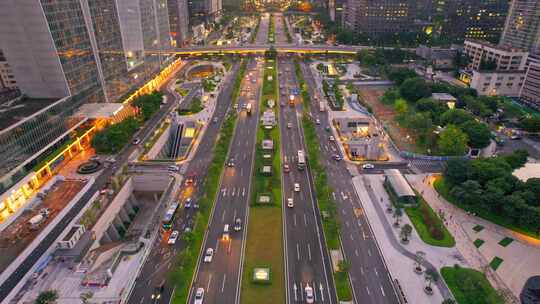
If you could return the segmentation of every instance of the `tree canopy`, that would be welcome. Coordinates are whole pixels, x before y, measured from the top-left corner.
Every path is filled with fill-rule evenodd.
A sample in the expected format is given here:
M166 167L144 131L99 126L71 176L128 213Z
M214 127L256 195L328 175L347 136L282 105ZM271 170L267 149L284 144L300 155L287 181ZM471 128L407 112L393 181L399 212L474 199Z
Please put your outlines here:
M439 152L443 155L455 156L464 155L468 150L467 146L468 138L466 134L457 127L453 125L448 125L441 133L438 140L438 146Z

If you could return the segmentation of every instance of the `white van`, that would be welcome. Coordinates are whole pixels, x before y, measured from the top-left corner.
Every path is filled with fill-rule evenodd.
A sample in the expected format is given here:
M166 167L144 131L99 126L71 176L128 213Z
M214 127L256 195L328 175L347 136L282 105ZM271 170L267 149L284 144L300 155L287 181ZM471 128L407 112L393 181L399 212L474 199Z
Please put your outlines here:
M230 225L226 224L225 223L224 228L222 236L222 240L227 241L230 239L229 232L229 226Z

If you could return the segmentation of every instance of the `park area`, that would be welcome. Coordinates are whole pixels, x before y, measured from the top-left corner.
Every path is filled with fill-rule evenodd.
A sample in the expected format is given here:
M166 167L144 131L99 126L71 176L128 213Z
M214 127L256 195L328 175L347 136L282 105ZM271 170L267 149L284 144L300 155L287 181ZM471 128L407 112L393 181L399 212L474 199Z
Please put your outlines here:
M459 267L457 264L453 267L443 267L440 272L446 283L452 292L458 304L503 304L504 302L495 289L490 284L483 273L480 272L473 269Z

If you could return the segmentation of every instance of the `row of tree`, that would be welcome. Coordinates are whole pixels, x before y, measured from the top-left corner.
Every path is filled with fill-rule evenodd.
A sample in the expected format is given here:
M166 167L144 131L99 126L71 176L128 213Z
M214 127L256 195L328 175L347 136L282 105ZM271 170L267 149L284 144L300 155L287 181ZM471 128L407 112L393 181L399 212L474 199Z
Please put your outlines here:
M503 223L510 224L533 232L538 233L540 228L540 178L531 178L524 182L515 177L511 172L525 164L528 155L527 151L517 150L512 154L490 158L482 158L471 160L453 160L448 162L447 167L444 173L446 185L452 198L458 202L469 211L481 214L492 214L500 218Z

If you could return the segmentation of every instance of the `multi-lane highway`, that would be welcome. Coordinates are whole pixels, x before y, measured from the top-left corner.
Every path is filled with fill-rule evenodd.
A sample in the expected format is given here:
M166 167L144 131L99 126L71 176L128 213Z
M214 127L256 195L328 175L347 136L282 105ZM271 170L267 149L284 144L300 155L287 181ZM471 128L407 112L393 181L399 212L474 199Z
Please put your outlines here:
M189 186L182 186L182 192L179 196L179 200L184 201L187 197L191 197L196 201L202 194L199 186L205 178L211 159L209 156L213 148L223 120L228 110L230 109L232 89L239 66L238 64L231 69L231 75L224 79L223 89L218 96L216 107L213 117L218 120L214 123L210 123L207 127L206 131L194 156L187 166L185 177L193 178L193 184ZM141 271L129 300L130 304L150 303L152 295L156 287L164 286L161 296L160 303L168 303L172 293L171 284L166 281L167 274L172 266L176 254L182 250L184 243L180 240L172 246L166 243L169 233L167 232L154 244L151 253ZM191 209L184 209L176 219L171 230L178 230L182 231L188 227L192 227L195 210ZM161 167L162 172L166 172L166 167Z
M234 135L231 144L226 163L226 167L221 178L219 189L205 239L203 243L201 260L197 266L196 273L190 294L190 299L189 303L193 303L195 291L199 288L205 288L204 303L239 303L240 279L242 272L244 245L247 223L253 162L256 140L256 132L258 120L258 103L262 81L262 67L260 61L252 60L247 65L246 76L241 83L241 92L238 103L240 112L237 121ZM204 254L210 247L213 251L213 256L211 262L202 261ZM238 232L233 228L238 218L241 222L241 228ZM246 109L247 102L252 104L251 115ZM224 228L228 224L228 230Z
M345 258L351 262L351 267L349 273L355 303L370 303L385 304L399 303L393 287L392 281L385 263L367 219L363 210L362 204L372 202L361 202L355 191L351 181L351 175L344 161L335 161L332 156L340 153L335 143L328 140L330 134L325 131L329 124L327 112L319 112L318 107L312 106L310 114L313 120L319 119L321 124L316 126L316 131L320 142L322 161L328 175L328 182L334 191L333 196L336 201L341 224L341 239ZM302 69L310 95L315 103L323 98L316 89L316 84L310 69L302 63Z
M298 86L294 72L294 66L289 59L279 59L278 63L280 95L280 127L282 144L281 149L283 163L288 165L291 169L288 173L283 170L282 187L283 193L284 219L285 255L287 294L287 303L309 303L306 298L306 286L313 288L313 299L318 303L337 303L336 295L331 270L331 266L321 226L319 212L316 202L310 173L308 168L301 169L297 167L299 150L306 151L300 119L303 107L298 102L300 96L296 96L296 103L290 107L287 100L294 89L298 90ZM293 207L288 207L290 197L293 201ZM295 189L295 184L299 185L299 189Z

